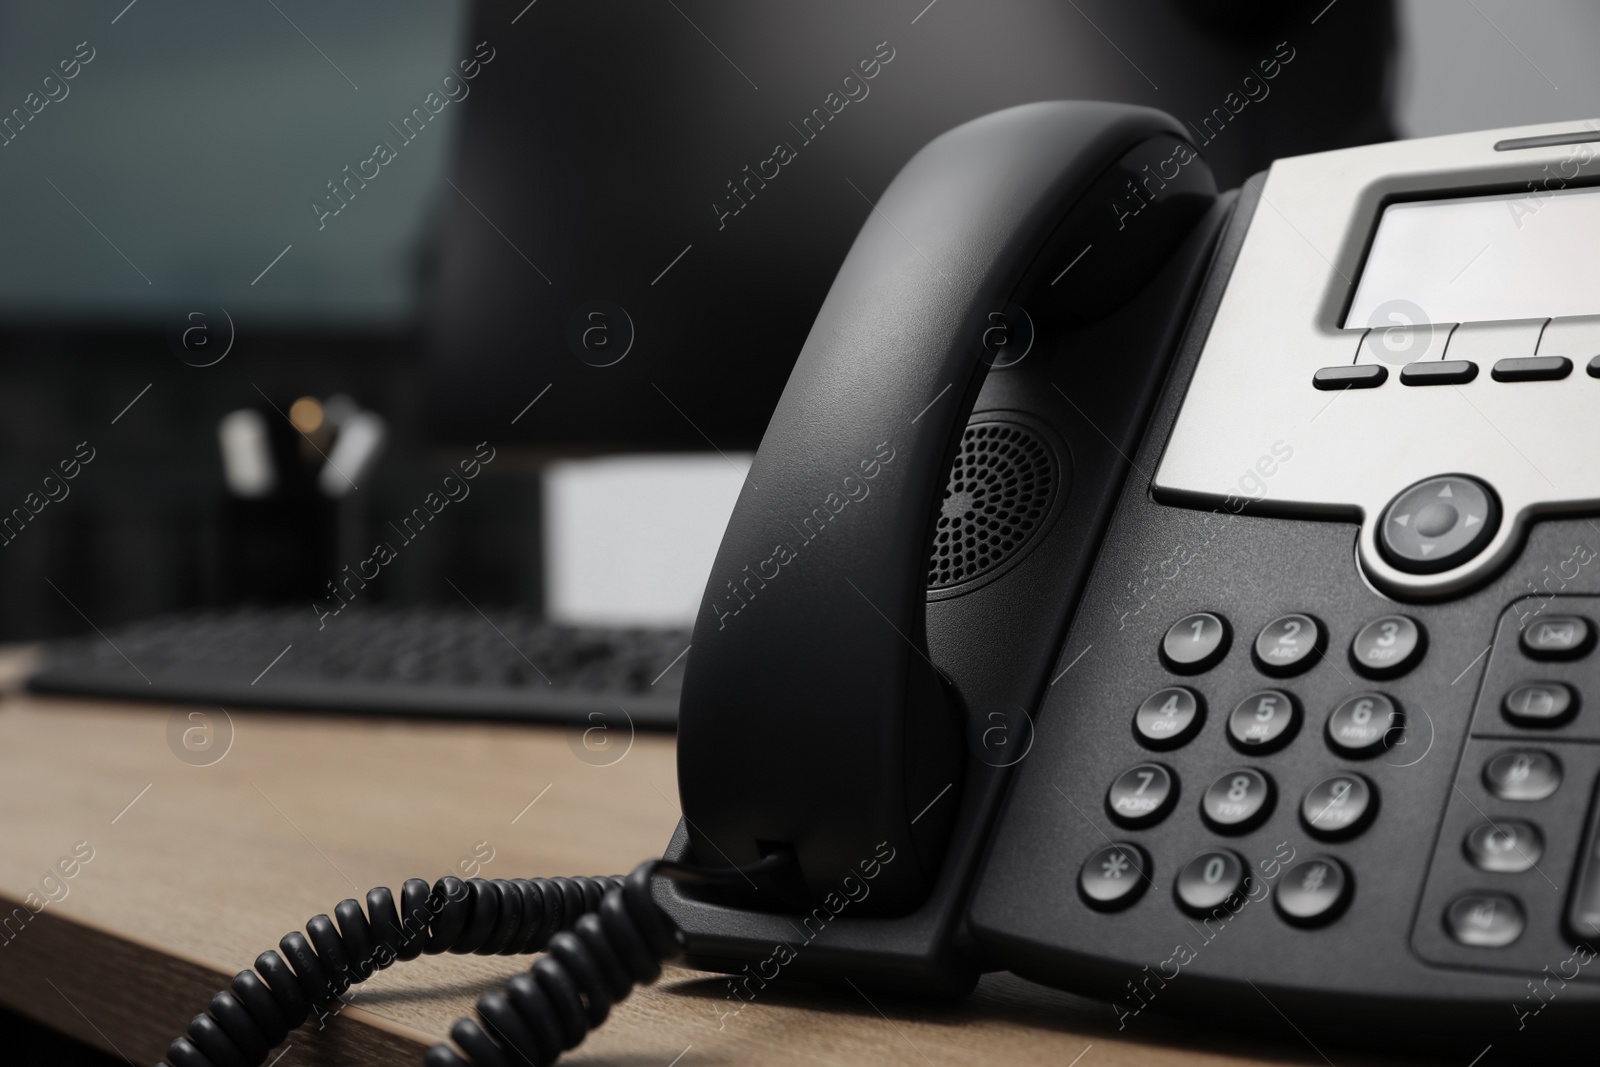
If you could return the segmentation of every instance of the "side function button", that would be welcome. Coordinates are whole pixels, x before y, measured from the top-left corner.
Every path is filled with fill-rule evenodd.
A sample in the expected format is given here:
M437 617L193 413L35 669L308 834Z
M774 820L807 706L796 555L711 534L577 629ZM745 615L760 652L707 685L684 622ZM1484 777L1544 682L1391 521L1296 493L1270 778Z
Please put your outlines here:
M1127 827L1143 827L1153 825L1166 816L1176 802L1178 794L1176 779L1165 765L1154 763L1143 763L1130 768L1117 777L1108 791L1105 803L1108 812L1115 821Z
M1515 357L1500 359L1492 367L1491 374L1494 380L1502 382L1518 382L1565 379L1573 368L1569 358L1561 356L1535 356L1531 357Z
M1326 737L1329 745L1339 755L1356 759L1372 757L1400 743L1403 739L1405 720L1404 714L1389 697L1378 693L1367 693L1348 697L1335 708L1327 720Z
M1600 378L1600 355L1596 355L1590 359L1586 366L1587 373L1591 377Z
M1148 883L1149 861L1143 850L1134 844L1124 842L1107 845L1093 852L1084 863L1078 879L1080 893L1089 907L1105 911L1119 910L1135 903L1143 893Z
M1210 669L1224 657L1230 645L1231 633L1227 622L1219 615L1207 612L1198 612L1185 616L1172 625L1163 638L1160 648L1161 660L1170 671L1182 674L1197 674Z
M1227 729L1229 740L1241 751L1253 754L1270 752L1282 748L1290 742L1298 731L1301 717L1300 709L1292 696L1281 690L1263 690L1247 697L1237 705L1229 717Z
M1428 479L1401 492L1382 513L1377 540L1384 559L1397 569L1414 574L1431 574L1448 570L1472 559L1490 542L1500 522L1500 507L1497 499L1487 487L1473 478L1455 475Z
M1137 739L1147 747L1158 750L1177 748L1192 740L1202 727L1205 716L1204 702L1196 692L1184 687L1168 687L1157 691L1141 703L1134 718L1134 731Z
M1192 915L1205 916L1222 907L1236 908L1248 886L1247 869L1239 856L1230 850L1217 849L1204 852L1189 861L1179 872L1175 885L1175 895L1181 908Z
M1426 649L1426 633L1418 623L1405 615L1390 615L1379 617L1364 625L1352 641L1349 654L1352 663L1361 673L1373 678L1395 678L1411 670L1421 659Z
M1302 926L1315 926L1331 922L1339 916L1348 904L1352 893L1351 879L1342 863L1331 856L1316 855L1294 863L1283 872L1274 894L1275 905L1280 915L1288 922Z
M1551 616L1541 618L1523 629L1520 641L1522 651L1531 658L1543 660L1567 660L1581 658L1593 648L1595 643L1595 629L1588 619L1580 616Z
M1202 798L1201 810L1203 819L1213 829L1223 833L1244 833L1262 823L1271 813L1275 800L1275 790L1271 779L1257 770L1246 768L1224 774L1213 782Z
M1476 379L1478 368L1474 362L1466 360L1425 360L1407 364L1400 369L1400 381L1409 386L1464 384Z
M1515 898L1502 893L1470 893L1457 897L1448 907L1445 914L1445 926L1453 938L1460 944L1471 947L1497 948L1509 946L1520 937L1525 927L1525 916L1522 908Z
M1486 764L1483 773L1484 783L1491 793L1499 799L1510 801L1541 801L1556 793L1562 781L1561 763L1550 753L1535 749L1513 749L1499 753Z
M1339 390L1347 388L1373 388L1381 385L1387 380L1388 374L1387 368L1381 364L1355 364L1324 367L1317 370L1313 376L1313 385L1318 390Z
M1542 834L1532 823L1517 819L1500 819L1481 823L1468 833L1463 843L1463 849L1470 862L1480 870L1497 873L1520 873L1534 868L1543 854L1544 844Z
M1327 840L1346 839L1357 835L1373 821L1378 807L1376 791L1363 776L1355 774L1340 774L1328 778L1311 787L1303 797L1300 812L1302 821L1311 834Z
M1555 728L1566 724L1576 715L1578 708L1577 696L1570 686L1557 682L1540 682L1518 685L1508 692L1502 704L1502 712L1508 723L1527 728Z
M1568 903L1565 925L1569 934L1580 941L1588 942L1600 933L1600 805L1591 808L1580 847L1577 869L1574 876L1576 883ZM1600 799L1600 791L1595 794Z
M1303 614L1288 614L1272 621L1261 630L1253 646L1253 658L1256 665L1263 673L1282 677L1300 673L1309 668L1322 653L1326 642L1326 631L1315 617Z

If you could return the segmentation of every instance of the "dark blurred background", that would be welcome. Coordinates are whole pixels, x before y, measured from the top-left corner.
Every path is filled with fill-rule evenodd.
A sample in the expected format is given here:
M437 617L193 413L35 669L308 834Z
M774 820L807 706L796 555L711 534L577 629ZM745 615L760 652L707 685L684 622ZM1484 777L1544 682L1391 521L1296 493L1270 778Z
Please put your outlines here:
M482 440L499 450L465 502L453 507L368 590L372 603L420 604L453 599L446 576L479 605L543 605L540 472L551 458L623 452L746 451L754 447L835 270L876 197L910 154L939 131L996 108L1050 97L1112 99L1157 106L1198 127L1229 99L1254 98L1204 135L1203 153L1224 185L1235 185L1277 157L1390 138L1589 116L1600 110L1600 74L1585 60L1600 32L1600 13L1583 3L1150 0L828 0L801 5L765 0L487 0L216 4L193 0L0 6L0 516L12 514L83 441L95 452L69 490L0 540L0 641L54 636L191 606L307 598L378 529L405 514ZM388 426L379 462L337 500L312 488L323 457L288 422L293 402L344 397ZM274 491L252 500L227 487L218 422L241 408L259 414L281 468ZM864 86L810 141L801 127L830 94ZM795 154L767 183L729 191L782 144ZM871 80L843 81L876 58Z

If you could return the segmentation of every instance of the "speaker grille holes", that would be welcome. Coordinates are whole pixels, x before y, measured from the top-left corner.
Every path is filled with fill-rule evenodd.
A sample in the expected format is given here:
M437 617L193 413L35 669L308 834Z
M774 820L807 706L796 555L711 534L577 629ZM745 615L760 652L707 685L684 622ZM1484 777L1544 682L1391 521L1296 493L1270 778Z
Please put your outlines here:
M983 420L967 425L947 484L933 542L927 586L930 591L945 590L985 576L1015 558L1048 518L1060 479L1057 461L1045 439L1036 431L1015 421Z

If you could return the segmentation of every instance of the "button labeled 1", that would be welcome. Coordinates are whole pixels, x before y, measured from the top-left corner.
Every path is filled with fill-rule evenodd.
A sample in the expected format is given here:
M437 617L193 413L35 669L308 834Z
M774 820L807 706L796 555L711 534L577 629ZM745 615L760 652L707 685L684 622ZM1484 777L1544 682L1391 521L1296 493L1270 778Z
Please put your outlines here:
M1160 646L1160 655L1163 663L1171 671L1181 674L1197 674L1210 669L1224 657L1230 644L1231 633L1227 623L1220 615L1207 612L1199 612L1185 616L1172 625L1164 636Z

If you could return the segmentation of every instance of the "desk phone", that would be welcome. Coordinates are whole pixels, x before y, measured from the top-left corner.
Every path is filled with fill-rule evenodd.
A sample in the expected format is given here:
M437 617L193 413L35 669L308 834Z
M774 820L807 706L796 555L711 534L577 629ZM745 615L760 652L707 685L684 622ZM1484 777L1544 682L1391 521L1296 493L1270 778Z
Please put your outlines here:
M683 821L663 858L622 879L407 882L398 907L385 889L285 939L283 960L235 980L234 1006L197 1019L171 1059L217 1047L244 999L326 1002L342 979L424 951L548 951L429 1055L432 1064L549 1062L669 957L728 974L730 1010L785 977L960 997L983 971L1004 970L1109 1003L1117 1030L1162 1012L1348 1044L1514 1053L1572 1040L1600 1004L1600 719L1587 703L1600 698L1600 465L1594 454L1600 387L1600 123L1577 122L1374 145L1281 160L1236 191L1220 193L1180 123L1156 111L1110 104L1054 101L1005 110L947 132L920 151L874 202L815 323L751 468L709 580L684 680L678 746Z

